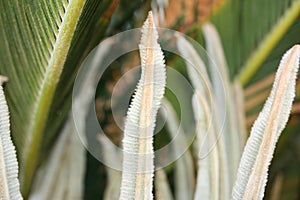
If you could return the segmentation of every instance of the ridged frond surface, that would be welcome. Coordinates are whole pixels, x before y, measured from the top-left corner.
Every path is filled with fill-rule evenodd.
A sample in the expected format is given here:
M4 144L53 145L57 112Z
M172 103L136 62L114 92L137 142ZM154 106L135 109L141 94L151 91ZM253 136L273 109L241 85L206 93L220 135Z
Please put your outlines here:
M153 199L152 188L153 190L153 178L154 168L153 161L154 157L153 146L153 133L155 125L157 111L164 93L166 81L166 74L163 54L159 44L157 43L158 35L154 23L152 14L150 11L147 20L146 20L142 29L142 36L140 46L139 44L142 71L141 78L138 83L133 99L128 111L125 126L123 142L123 169L121 191L120 199L124 200L137 199Z
M18 163L16 157L16 153L15 148L12 142L10 134L10 124L8 106L7 106L2 86L0 84L0 199L7 200L18 200L22 199L19 186L18 173Z
M105 1L87 0L63 0L59 1L53 0L27 1L12 0L10 1L0 1L0 8L4 11L0 13L0 38L3 42L0 51L0 60L1 58L0 70L3 75L9 77L10 81L6 86L6 93L8 104L10 107L12 130L12 136L19 154L18 154L20 165L20 179L22 191L24 198L28 196L37 167L40 163L41 157L46 156L55 137L58 133L66 116L67 111L70 107L71 90L73 81L80 62L84 55L88 45L91 41L91 27L95 25L95 16L101 16L109 3Z
M291 46L300 40L298 36L300 31L295 27L299 26L300 0L244 0L242 1L227 1L216 14L212 17L212 21L216 26L221 35L222 41L229 66L231 78L240 72L239 76L239 80L243 85L263 77L267 74L273 72L283 53Z
M300 45L296 45L283 56L277 72L271 93L266 102L262 111L259 115L252 128L251 133L244 150L238 171L237 179L233 189L232 198L237 200L242 199L262 199L264 195L264 189L266 185L268 174L268 168L272 159L275 147L278 139L287 122L291 109L292 104L295 94L295 82L299 66L300 49Z

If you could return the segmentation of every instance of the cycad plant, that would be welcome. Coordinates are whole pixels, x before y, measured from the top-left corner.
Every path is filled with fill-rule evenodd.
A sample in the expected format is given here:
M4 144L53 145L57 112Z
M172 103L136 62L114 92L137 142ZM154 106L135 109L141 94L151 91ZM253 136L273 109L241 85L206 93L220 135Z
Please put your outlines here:
M299 142L297 121L299 117L299 88L295 82L299 61L299 44L300 0L271 1L267 0L227 0L208 2L203 0L195 1L182 0L178 2L159 0L108 1L64 0L36 1L16 0L8 1L2 0L0 4L0 38L2 42L0 49L1 98L0 151L0 199L92 199L263 199L296 199L299 182ZM115 43L109 36L133 28L140 27L152 8L154 14L146 20L140 46L140 58L134 53L130 53L130 58L120 58L113 62L98 86L95 99L95 107L98 119L105 133L117 146L110 146L102 133L90 138L88 133L90 104L94 99L90 95L92 86L88 84L79 89L79 94L72 96L73 84L79 68L94 47L107 37L105 48L95 51L100 61L107 58ZM110 101L116 81L133 65L140 62L143 70L126 116L124 136L112 118ZM170 28L190 36L205 47L207 53L203 53L189 38L177 32L170 44L175 46L183 59L162 49L165 41L157 39L155 26ZM170 147L175 155L182 155L164 168L154 162L153 157L156 150L176 138ZM89 150L89 145L99 144L98 154L103 155L103 160L118 164L123 162L123 173L100 163L83 146L82 141ZM192 93L183 90L178 80L165 65L169 65L181 73L192 84ZM180 90L183 97L180 111L177 100L167 88L171 81ZM160 123L164 119L166 123L160 134L154 135L157 111ZM187 126L192 126L195 138L190 138ZM79 118L75 119L71 109L71 101L76 114ZM125 90L118 94L119 101L123 99ZM77 132L85 132L87 137L78 137ZM124 155L115 149L123 145ZM91 63L89 74L96 74ZM126 84L134 84L134 76ZM292 115L284 131L290 111ZM123 88L130 87L124 83ZM275 150L275 158L271 162Z
M201 148L198 142L198 175L195 199L230 199L230 190L232 190L231 199L263 199L268 174L268 170L277 141L288 119L295 93L295 82L299 64L300 48L297 44L284 55L276 75L272 91L262 111L254 124L241 158L239 144L241 131L235 122L237 113L230 104L235 100L228 97L225 104L230 114L225 121L224 133L218 138L218 129L222 128L218 122L213 124L213 130L207 133L210 139L206 142L217 142L205 159L201 158ZM152 14L150 12L144 25L140 48L142 64L142 74L127 115L123 142L124 150L121 194L120 199L153 199L152 188L152 179L154 175L153 164L154 155L153 150L153 136L156 112L165 87L164 62L162 53L157 43L157 33L154 26ZM219 117L209 110L219 110L217 104L215 109L209 109L207 92L197 88L205 88L205 83L201 78L200 72L207 76L206 67L202 65L202 69L196 68L189 74L195 87L195 93L193 99L195 116L198 124L197 135L200 142L204 141L210 117ZM232 86L229 82L226 63L218 35L212 25L207 24L203 26L209 56L219 65L227 92L231 95ZM177 41L183 52L187 42L182 38ZM213 85L217 91L222 83L216 82L211 83L206 79L206 85ZM213 92L213 100L218 100L219 92ZM216 72L211 72L212 81L217 81L214 77ZM240 160L238 172L236 168L236 164ZM236 180L232 189L232 182L235 178ZM185 194L186 199L190 194Z

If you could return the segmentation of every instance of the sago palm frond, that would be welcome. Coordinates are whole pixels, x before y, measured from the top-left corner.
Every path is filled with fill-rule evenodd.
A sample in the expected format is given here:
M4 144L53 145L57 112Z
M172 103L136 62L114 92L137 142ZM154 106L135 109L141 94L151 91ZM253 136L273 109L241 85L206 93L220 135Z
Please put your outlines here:
M153 185L152 181L154 174L153 132L155 127L156 115L162 98L164 93L166 81L166 74L165 70L164 57L160 46L157 42L158 36L153 19L152 13L150 11L148 17L143 26L141 42L139 47L141 60L142 71L141 78L138 83L133 99L128 111L125 125L123 143L123 163L121 192L120 199L152 199L153 197L152 191Z
M18 165L15 148L12 142L10 132L10 127L9 112L2 86L3 82L8 79L6 77L0 76L0 199L10 200L11 199L22 199L19 186L18 173Z

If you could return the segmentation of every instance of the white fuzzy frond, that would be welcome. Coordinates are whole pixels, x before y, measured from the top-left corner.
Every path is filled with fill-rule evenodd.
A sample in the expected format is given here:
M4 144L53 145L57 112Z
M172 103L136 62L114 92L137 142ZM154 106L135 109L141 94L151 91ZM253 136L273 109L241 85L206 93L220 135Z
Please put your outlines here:
M142 72L141 77L139 81L131 104L128 111L125 126L123 142L123 169L120 199L124 199L128 200L135 199L153 199L152 191L153 187L154 166L153 161L154 157L153 146L153 134L157 112L160 106L161 100L164 94L166 82L166 74L163 53L157 41L158 35L154 23L153 17L150 11L148 17L143 26L141 42L139 46L140 52Z
M122 175L121 171L112 168L108 166L106 166L107 178L107 185L104 192L104 196L103 199L106 200L118 200L120 196L120 191ZM118 148L110 143L109 139L104 136L104 134L98 134L97 138L100 143L102 147L102 148L104 163L109 163L109 161L114 163L114 165L120 165L120 164L122 160L122 155Z
M180 127L177 115L171 104L167 99L163 99L162 104L163 108L167 111L162 113L165 114L167 128L171 138L172 138L173 150L175 155L178 156L181 155L176 161L175 164L174 180L175 188L175 199L181 200L182 199L191 200L193 196L194 190L194 169L192 156L190 150L186 149L188 141L182 128ZM181 152L185 152L182 155Z
M178 34L177 35L177 47L180 53L184 56L184 60L186 61L188 75L194 88L198 89L203 93L207 94L209 97L209 93L208 89L211 89L210 81L206 68L204 61L202 60L200 56L191 44L182 36Z
M227 200L230 196L230 192L233 186L238 167L239 162L242 152L242 144L239 132L239 126L237 122L238 117L237 116L238 114L235 108L236 107L235 103L234 94L231 82L229 76L228 67L219 35L215 27L211 23L207 23L203 25L203 32L205 39L206 44L206 48L208 52L210 69L212 82L213 87L215 96L215 100L218 113L217 116L220 121L220 125L223 121L225 122L223 128L221 125L222 131L222 137L224 138L225 146L225 154L228 165L227 167L229 176L228 176L223 179L228 179L223 185L225 197Z
M296 45L285 53L278 68L272 90L264 106L262 111L259 115L252 128L250 136L245 147L239 167L236 183L233 189L232 198L236 200L245 199L263 199L268 173L268 168L272 159L275 147L279 137L288 120L292 105L293 100L295 96L295 83L299 65L300 49L300 45Z
M173 198L171 190L169 185L167 176L164 170L162 169L157 169L155 172L155 183L156 199L163 200L173 200Z
M194 199L197 200L197 199L208 200L212 199L211 196L212 189L211 185L213 182L211 179L210 172L214 170L210 164L211 156L213 156L213 153L203 159L201 154L203 150L209 152L209 145L206 139L209 127L209 109L207 103L204 98L198 90L195 90L192 101L196 123L196 139L195 141L198 148L197 156L198 162L197 180L196 185L196 189Z
M22 199L22 197L19 189L18 170L18 165L15 148L12 142L10 134L10 128L9 113L2 86L0 84L0 199L10 200L18 200ZM1 83L7 80L1 75Z
M84 180L85 164L85 150L79 137L76 133L75 128L72 116L70 115L63 128L52 150L50 155L46 161L39 169L36 177L34 181L33 187L28 200L39 200L41 199L46 200L57 199L55 200L72 199L82 199L84 190L83 185Z

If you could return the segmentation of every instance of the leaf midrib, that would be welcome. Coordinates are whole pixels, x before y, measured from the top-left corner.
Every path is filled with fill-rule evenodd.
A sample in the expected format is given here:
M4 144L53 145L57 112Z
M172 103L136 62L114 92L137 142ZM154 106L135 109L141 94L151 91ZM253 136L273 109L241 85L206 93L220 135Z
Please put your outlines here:
M57 37L46 71L42 84L38 92L38 96L31 117L31 123L28 128L28 134L30 138L25 142L25 153L23 156L21 173L21 189L24 197L27 197L29 193L35 170L37 166L40 153L41 141L43 137L45 127L50 108L60 76L62 72L71 44L74 33L81 13L85 2L85 0L71 0L66 8L66 9Z
M277 140L279 130L280 118L282 112L287 91L287 87L290 87L289 83L291 79L295 65L293 63L299 58L298 54L300 47L296 45L292 50L285 65L285 68L282 68L281 76L279 80L278 79L278 84L275 93L273 102L268 119L264 132L264 136L260 145L259 152L254 164L249 181L246 187L251 190L246 190L246 195L243 197L250 198L250 194L253 199L259 199L259 194L260 194L259 190L262 186L263 182L262 183L264 173L267 173L269 163L270 153L273 153ZM259 176L259 180L255 181Z
M263 63L287 31L299 15L300 11L300 1L296 0L286 11L282 17L278 19L277 23L275 25L271 30L265 37L260 44L253 52L247 60L242 68L241 72L238 74L237 78L241 84L245 86Z

